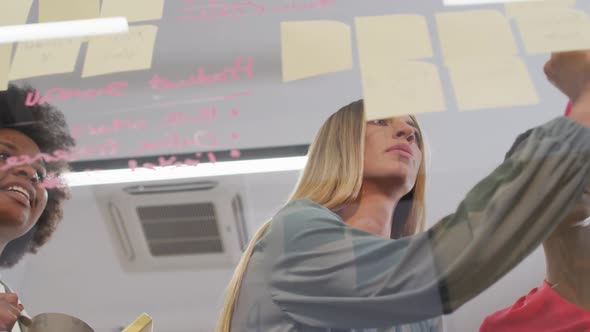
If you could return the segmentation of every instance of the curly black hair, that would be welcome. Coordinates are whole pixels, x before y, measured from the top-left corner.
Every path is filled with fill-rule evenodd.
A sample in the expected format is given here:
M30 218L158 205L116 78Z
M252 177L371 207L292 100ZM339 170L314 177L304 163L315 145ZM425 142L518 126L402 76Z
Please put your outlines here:
M50 154L57 150L69 150L75 146L75 140L71 135L64 116L61 111L48 104L37 104L33 106L26 106L25 102L28 93L35 93L34 89L27 85L23 87L10 84L6 91L0 91L0 128L9 128L20 132L27 136L37 144L41 152ZM63 202L70 197L70 192L67 186L47 187L48 199L47 204L39 219L31 230L22 236L8 243L0 257L0 267L11 267L18 263L26 253L36 253L40 247L48 241L63 217ZM62 160L47 161L47 174L53 173L57 176L69 169L67 162Z

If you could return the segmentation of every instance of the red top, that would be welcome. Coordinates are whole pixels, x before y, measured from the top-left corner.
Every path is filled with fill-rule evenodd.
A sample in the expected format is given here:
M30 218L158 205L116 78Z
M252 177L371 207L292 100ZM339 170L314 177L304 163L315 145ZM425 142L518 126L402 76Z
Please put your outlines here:
M584 332L590 331L590 312L583 309L567 301L551 288L551 286L545 281L541 287L535 288L527 295L522 297L512 306L499 311L487 317L482 324L479 331L484 332Z
M565 111L565 116L569 116L571 112L572 108L572 106L571 101L570 104L569 102Z

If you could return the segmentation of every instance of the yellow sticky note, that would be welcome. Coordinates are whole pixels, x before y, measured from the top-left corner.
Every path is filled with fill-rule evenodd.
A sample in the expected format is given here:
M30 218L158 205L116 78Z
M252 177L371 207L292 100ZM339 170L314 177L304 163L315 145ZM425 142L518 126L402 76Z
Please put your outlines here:
M334 72L352 69L352 52L351 31L349 26L343 23L334 21L303 21L301 22L281 22L281 29L282 65L283 81L287 82Z
M540 101L527 68L519 56L495 57L474 59L470 61L463 59L446 63L449 71L459 109L463 111L512 106L533 105Z
M69 73L74 71L82 41L79 39L56 39L54 40L47 40L19 43L16 49L9 76L10 80L14 80L33 77L62 73Z
M437 13L436 18L443 56L446 59L454 60L460 58L470 58L484 56L489 56L514 55L518 54L516 43L509 22L501 12L494 10L475 10L469 11Z
M0 26L26 24L27 20L33 0L20 0L16 1L10 0L0 0Z
M585 12L566 8L555 8L550 10L536 11L528 15L523 15L517 19L519 29L526 49L529 54L533 54L590 49L590 20Z
M550 10L562 8L574 8L576 4L576 0L529 0L527 1L513 2L505 4L505 11L507 16L511 18L516 18L529 15L534 12L540 10Z
M89 41L82 74L82 77L88 77L113 73L139 70L143 70L151 68L154 48L158 31L158 27L153 25L143 25L137 26L129 27L129 33L93 38Z
M372 120L419 113L444 111L445 103L441 80L437 67L430 63L403 61L388 61L378 64L361 62L361 70L366 120Z
M135 321L125 328L122 332L151 332L153 329L153 322L152 318L148 315L144 313L138 317Z
M134 22L150 20L158 20L162 18L164 5L164 0L103 0L100 16L103 17L112 17L123 16L127 18L128 22Z
M367 61L384 61L384 59L375 59L378 57L385 58L389 60L395 59L400 60L408 60L425 58L429 58L433 56L433 50L427 23L425 17L417 15L388 15L386 16L355 17L355 25L358 49L363 51L362 57Z
M13 48L12 44L1 44L0 47L0 91L6 90L8 86L8 81L10 64L12 52L12 48Z
M77 20L96 18L99 17L100 4L98 0L39 0L39 23L60 21Z

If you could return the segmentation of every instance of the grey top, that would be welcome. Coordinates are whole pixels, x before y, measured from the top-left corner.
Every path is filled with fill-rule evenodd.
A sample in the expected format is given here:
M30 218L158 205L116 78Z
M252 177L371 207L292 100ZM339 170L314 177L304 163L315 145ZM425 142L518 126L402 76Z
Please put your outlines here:
M301 199L289 203L272 218L269 229L256 246L245 275L232 320L231 332L395 332L442 331L441 315L452 312L496 282L528 255L544 240L575 204L590 181L590 130L567 117L560 117L533 129L504 162L470 191L454 213L444 218L426 232L396 240L387 239L347 226L339 216L328 209L309 200Z

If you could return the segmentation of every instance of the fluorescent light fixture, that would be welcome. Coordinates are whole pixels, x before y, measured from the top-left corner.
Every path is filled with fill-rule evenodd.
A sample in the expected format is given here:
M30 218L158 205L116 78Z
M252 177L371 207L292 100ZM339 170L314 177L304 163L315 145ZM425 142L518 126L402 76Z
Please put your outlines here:
M444 5L447 6L451 6L472 5L483 5L485 4L504 3L522 2L527 1L540 1L538 0L443 0Z
M122 169L98 171L68 173L63 176L68 185L72 187L122 183L168 180L229 175L263 173L302 170L308 158L304 156L302 157L294 157L222 162L200 164L195 166L177 166L155 167L155 169L138 168L134 170L128 169Z
M32 24L4 26L0 28L0 44L7 43L54 39L70 38L92 36L125 33L129 31L128 23L126 17L113 17L109 18L102 18L82 20L66 21Z

